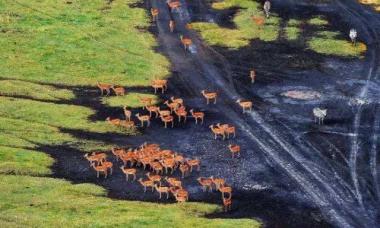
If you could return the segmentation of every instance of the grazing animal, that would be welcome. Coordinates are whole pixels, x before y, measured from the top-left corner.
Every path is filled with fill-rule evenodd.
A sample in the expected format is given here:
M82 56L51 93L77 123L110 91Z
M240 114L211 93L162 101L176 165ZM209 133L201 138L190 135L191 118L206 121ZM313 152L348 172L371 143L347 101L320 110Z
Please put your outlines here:
M144 188L144 194L149 186L150 187L152 192L153 192L154 188L154 182L151 180L144 180L141 178L139 178L138 181Z
M180 104L178 103L174 103L176 102L169 103L169 101L165 101L164 103L171 111L171 113L179 108Z
M102 173L104 173L104 178L107 178L108 172L108 167L103 165L95 165L95 163L92 163L91 165L93 168L97 173L97 178L99 178L99 174Z
M161 90L162 95L165 91L165 88L163 84L152 83L154 84L151 85L154 90L155 95L160 88Z
M112 90L113 85L111 84L105 83L101 83L97 82L97 86L99 89L101 93L101 96L103 96L103 92L106 91L106 95L107 97L110 93L111 88Z
M228 147L232 155L232 158L236 157L235 156L235 154L240 156L240 146L235 144L231 144L229 145L228 146Z
M260 29L264 24L265 22L265 20L263 17L259 17L253 16L252 19L255 23L255 24L259 26Z
M199 177L197 180L202 187L202 188L204 192L208 191L208 188L211 192L213 190L212 185L213 184L212 177L208 178L203 177Z
M234 138L236 137L236 128L234 126L227 124L222 124L222 126L219 122L216 126L220 129L223 129L226 134L227 134L227 138L229 138L232 133Z
M323 124L324 120L324 119L327 115L327 109L314 108L313 111L314 118L316 123L318 119L318 124Z
M162 193L166 193L167 199L169 198L169 187L158 186L156 183L155 188L156 190L159 194L159 199L163 198L162 197Z
M157 181L160 185L161 183L161 176L156 174L152 174L149 172L145 175L149 178L148 179L156 183Z
M190 38L186 38L182 36L184 35L180 35L180 39L182 44L183 44L185 51L187 51L192 44L192 40Z
M164 123L165 128L167 128L167 124L171 122L172 124L172 129L174 126L174 117L170 115L166 116L161 116L161 119Z
M112 117L108 117L107 116L106 121L112 125L119 126L121 121L121 120L117 118L113 119L110 118Z
M231 197L225 198L223 196L223 208L226 213L227 211L231 210L232 203L232 199Z
M186 123L187 117L187 111L186 111L184 106L182 106L176 110L175 109L175 113L178 117L178 121L181 122L182 117L184 118L184 122Z
M130 110L129 111L125 105L123 108L123 109L126 120L131 121L131 117L132 113Z
M250 77L252 85L255 81L256 77L256 71L255 70L251 70L250 73Z
M171 115L171 111L169 110L160 110L158 111L160 116L161 117L170 116Z
M208 105L210 101L210 100L214 100L214 104L216 104L217 98L217 93L215 92L206 92L204 89L203 91L202 89L201 93L206 99Z
M106 159L106 154L104 153L95 153L89 154L87 153L83 156L89 161L90 165L94 164L98 165L103 163Z
M127 168L122 166L122 167L119 168L123 171L122 172L126 175L126 181L130 180L129 179L129 175L132 175L133 177L133 182L136 178L136 174L137 170L134 168Z
M143 107L152 105L153 101L153 98L149 97L144 97L138 96L139 100L142 104Z
M186 164L180 164L179 169L182 175L182 177L183 179L188 172L189 172L190 168L190 166Z
M153 105L151 106L145 106L145 108L148 112L149 110L149 116L152 117L152 113L155 113L155 117L158 118L159 114L159 112L160 108L157 106Z
M226 136L225 134L225 130L223 128L215 127L213 126L215 125L210 125L209 127L213 133L215 137L215 141L219 135L222 136L223 140L224 140Z
M194 171L193 170L193 167L197 166L195 167L197 167L197 171L200 171L200 161L197 157L196 159L191 159L186 161L186 162L190 167L190 172Z
M102 166L104 166L108 169L110 170L110 175L112 175L113 171L113 163L109 161L106 161L102 163Z
M268 1L265 1L263 8L267 18L269 18L270 14L271 4L271 2L267 0Z
M169 23L169 28L170 32L172 32L173 33L175 28L175 24L174 20L170 20Z
M151 126L150 125L150 116L148 115L140 115L138 112L135 116L139 119L141 123L141 127L144 127L144 123L147 122L147 127Z
M184 103L183 99L181 98L174 98L173 95L170 99L173 103L177 103L182 106Z
M124 96L125 94L125 88L120 86L113 86L112 89L114 92L116 96Z
M223 185L224 187L225 181L223 178L215 178L213 177L211 178L213 183L214 184L216 189L218 189L222 187Z
M356 45L357 33L356 29L350 29L349 36L353 45Z
M157 8L151 8L151 10L152 18L154 22L158 19L159 11Z
M182 182L176 178L174 177L165 177L165 179L169 185L173 187L177 187L182 188Z
M222 197L225 198L225 194L228 194L229 195L229 199L232 195L232 187L228 186L223 186L225 185L221 186L217 189L222 193Z
M243 111L244 114L246 111L247 110L252 111L252 109L253 103L250 101L243 101L240 99L239 98L236 102L242 107Z
M196 125L198 123L198 119L201 120L201 124L203 124L205 114L203 113L205 112L194 112L193 108L192 110L191 108L190 112L193 117L194 117Z
M112 150L111 150L114 155L115 155L116 159L117 162L119 158L126 152L125 149L119 148L112 148Z

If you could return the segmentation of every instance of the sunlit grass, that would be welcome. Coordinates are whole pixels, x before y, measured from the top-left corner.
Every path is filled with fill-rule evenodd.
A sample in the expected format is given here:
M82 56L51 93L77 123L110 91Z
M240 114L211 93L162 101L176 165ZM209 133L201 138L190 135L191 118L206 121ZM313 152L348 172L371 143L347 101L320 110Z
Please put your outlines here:
M309 45L311 49L319 53L324 54L331 55L335 55L340 52L340 55L347 56L351 57L358 56L358 53L363 53L366 51L366 47L367 46L362 43L358 43L355 47L350 41L346 40L343 40L335 37L339 35L339 33L333 32L320 32L317 36L312 38L309 42Z
M256 41L273 42L278 40L282 18L277 15L272 13L270 18L265 20L264 26L260 26L256 24L252 17L264 17L262 9L262 4L257 1L241 0L226 0L212 3L212 7L217 10L222 10L236 7L239 9L232 20L236 26L234 29L222 27L214 23L202 22L197 22L192 24L194 29L199 32L202 38L211 45L215 45L232 49L238 49L250 45L254 46ZM285 38L289 41L294 41L299 39L310 40L310 42L306 42L306 46L302 46L305 50L309 49L321 54L334 55L344 57L362 57L366 49L365 43L359 43L357 47L350 47L348 38L340 36L328 36L320 37L320 33L328 30L330 25L329 21L322 16L315 16L302 23L304 28L301 28L301 21L297 19L290 19L286 24L285 29ZM300 30L308 27L313 30L304 33ZM308 34L305 38L302 34ZM299 44L304 45L304 41ZM312 34L310 38L309 34Z
M45 178L18 176L8 176L0 175L0 199L0 227L7 227L12 226L35 227L116 227L195 227L259 227L262 225L252 219L207 219L203 217L205 214L215 212L220 210L220 206L198 203L170 204L160 204L130 201L112 200L105 197L106 193L103 188L89 184L80 184L74 185L65 181Z
M372 6L375 10L380 12L380 0L359 0L360 3Z
M139 98L153 98L153 100L152 104L156 104L159 100L157 96L152 94L136 93L128 93L127 95L123 96L103 97L102 100L103 104L104 104L111 107L122 107L126 106L132 108L137 108L142 106L143 104L140 102Z

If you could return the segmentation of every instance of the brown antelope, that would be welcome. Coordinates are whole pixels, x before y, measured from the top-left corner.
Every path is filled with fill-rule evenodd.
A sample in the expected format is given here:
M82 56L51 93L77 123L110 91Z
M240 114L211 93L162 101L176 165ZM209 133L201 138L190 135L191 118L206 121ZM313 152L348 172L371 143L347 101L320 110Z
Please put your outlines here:
M153 193L154 187L154 182L151 180L144 180L141 178L139 178L138 181L144 188L144 194L149 186L150 187Z
M186 202L188 200L189 196L189 194L185 189L177 187L170 187L170 191L173 195L175 198L177 202Z
M106 161L102 163L102 166L104 166L108 169L110 170L110 175L112 175L113 171L113 163L109 161Z
M187 160L186 162L190 167L190 172L194 171L193 170L193 167L197 166L195 167L197 167L197 171L200 171L200 161L197 157L196 159Z
M222 193L222 197L224 198L226 193L228 193L229 197L233 196L232 195L232 187L228 186L221 186L217 189Z
M265 23L265 19L266 18L262 17L253 16L252 19L255 23L260 29Z
M177 103L181 106L182 106L184 102L182 98L174 98L173 95L170 99L173 103Z
M186 123L187 117L187 111L186 111L184 106L182 106L176 110L175 109L175 113L178 117L178 122L182 122L181 121L182 116L184 118L184 122Z
M171 111L171 113L177 109L179 109L177 108L181 105L178 103L174 103L176 102L169 103L169 101L165 101L164 103Z
M179 169L182 175L182 177L183 179L188 172L189 172L190 168L190 166L186 164L180 164Z
M197 124L198 123L198 119L202 120L201 121L201 124L203 124L205 114L203 113L205 112L194 112L193 108L192 110L191 108L190 112L194 119L195 119L195 123Z
M99 178L99 174L100 172L104 173L104 178L107 178L108 171L108 167L107 167L103 165L95 165L95 163L92 163L91 165L93 168L97 173L97 178Z
M217 189L221 188L223 185L224 187L225 181L223 178L213 178L212 176L212 179L211 177L212 181L216 188Z
M232 158L234 158L235 154L240 156L240 146L235 144L232 144L228 145L228 147L232 155Z
M152 174L149 172L145 175L149 178L148 179L156 183L157 181L160 185L161 181L161 176L156 174Z
M89 161L90 165L94 163L96 163L96 165L98 165L102 163L106 160L106 154L104 153L95 153L89 154L87 153L83 156Z
M185 50L188 50L189 48L192 44L192 40L189 38L184 38L182 34L180 37L181 42L183 45Z
M214 125L210 125L209 127L213 133L215 137L214 136L215 140L216 140L219 134L222 137L223 139L224 140L226 136L225 135L225 130L222 128L218 127L214 127Z
M216 104L217 98L217 93L215 92L206 92L204 89L203 91L202 89L201 93L206 99L208 105L210 101L210 100L214 100L214 104Z
M213 190L212 185L213 181L212 183L212 178L209 178L199 177L197 180L202 187L202 188L204 192L208 191L209 188L210 190L211 191Z
M134 168L127 168L123 166L119 168L123 171L122 172L126 175L126 181L128 181L129 177L129 175L132 175L133 177L133 182L136 178L136 174L137 170Z
M163 94L165 90L164 91L164 86L161 84L152 84L151 86L153 87L155 95L157 92L157 90L161 89L162 93Z
M231 210L232 202L232 197L224 198L223 196L223 210L226 212L230 210Z
M125 94L125 88L120 86L112 86L112 90L113 90L116 96L124 96Z
M143 169L145 170L147 165L148 165L152 162L152 158L150 157L145 157L143 158L142 158L138 161L143 165Z
M160 162L151 162L150 165L153 171L157 174L162 174L163 172L163 167Z
M174 117L170 115L166 116L161 116L161 119L164 123L165 128L167 128L167 124L171 122L172 124L172 129L174 126Z
M171 115L171 111L169 110L160 110L158 111L160 116L161 117L170 116Z
M222 126L219 122L216 126L220 129L223 129L226 134L227 134L227 138L229 138L231 133L232 134L233 134L234 139L236 136L236 128L234 126L227 124L222 124Z
M151 106L145 106L145 108L148 112L149 110L149 116L152 117L152 113L155 113L155 117L158 118L159 114L159 112L160 108L157 106L153 105Z
M165 79L154 79L153 81L152 79L152 84L161 85L164 91L168 90L167 89L167 85L168 81Z
M129 162L130 162L130 166L133 166L136 161L136 155L131 151L126 152L128 153L123 153L120 157L120 158L122 161L124 165L124 167L127 167L128 163Z
M174 159L176 163L177 168L178 166L178 165L184 162L184 157L181 155L177 153L174 154Z
M167 197L168 200L169 196L169 187L165 187L159 186L156 184L155 183L155 188L156 190L159 194L159 199L161 199L162 195L162 193L166 193Z
M151 8L152 20L155 21L158 19L159 10L156 8Z
M117 162L119 158L126 152L125 149L119 148L112 148L112 150L111 150L114 155L115 155L116 159Z
M249 110L251 113L253 104L251 101L243 101L240 99L239 99L236 101L242 108L244 114L247 111L245 110Z
M256 77L256 73L254 69L253 68L250 72L250 77L252 85L255 81Z
M131 121L131 117L132 113L131 111L127 109L127 106L124 106L123 109L126 120Z
M182 182L176 178L172 177L165 177L166 182L171 186L173 187L177 187L182 188Z
M174 171L174 169L176 165L175 161L172 157L171 159L165 159L161 161L161 165L165 168L165 173L168 173L168 169L171 169L171 175Z
M169 26L170 32L174 32L175 24L174 20L170 20L169 22Z
M135 116L139 119L141 123L141 127L144 127L144 122L147 122L147 127L151 126L150 125L150 116L148 115L140 115L138 112Z
M117 118L111 119L111 117L107 117L106 120L106 121L112 125L119 126L121 122L121 120Z
M153 98L149 97L142 97L138 96L140 102L141 102L143 107L152 105L153 101Z
M133 121L121 120L119 124L120 126L130 129L130 128L134 128L135 127L135 123Z
M112 84L105 83L101 83L97 82L97 86L100 90L102 96L103 96L103 92L106 91L106 95L107 97L110 93L110 91L113 86Z

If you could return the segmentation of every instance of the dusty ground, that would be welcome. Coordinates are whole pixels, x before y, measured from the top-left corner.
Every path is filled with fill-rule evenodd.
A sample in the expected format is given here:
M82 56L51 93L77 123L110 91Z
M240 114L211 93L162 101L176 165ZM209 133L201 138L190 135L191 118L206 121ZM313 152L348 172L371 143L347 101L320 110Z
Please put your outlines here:
M173 34L168 32L169 13L164 3L154 0L145 5L158 7L162 13L159 22L150 29L157 37L160 43L158 50L168 56L173 66L168 93L163 98L173 95L183 97L188 107L206 112L206 120L203 126L196 126L190 118L187 124L176 125L174 129L164 129L160 121L154 121L150 128L142 130L142 135L128 138L118 135L85 135L80 132L72 132L79 137L93 137L114 142L122 146L137 146L145 141L159 143L164 147L180 152L189 157L200 157L202 161L201 171L186 179L185 186L190 192L190 200L221 203L219 193L203 193L194 179L199 176L221 176L234 188L234 209L228 214L209 215L213 217L253 217L261 219L267 227L315 227L342 226L370 227L377 223L378 209L377 162L376 151L378 128L378 105L376 101L378 93L377 67L379 47L374 41L377 37L380 19L366 14L357 4L349 1L343 6L338 3L335 7L341 7L324 12L332 17L335 10L340 9L333 17L338 19L337 24L347 20L357 26L362 39L369 43L369 52L364 60L339 60L303 52L294 54L298 59L309 58L307 70L285 64L279 69L268 63L267 59L247 48L243 51L231 52L217 48L209 48L191 31L186 30L184 25L192 19L207 20L216 16L200 1L193 2L188 7L184 1L182 10L172 14L177 24L177 31ZM95 173L88 168L88 164L79 152L61 147L57 148L43 148L58 159L54 169L56 176L66 178L75 182L90 182L99 184L109 190L109 196L113 198L159 202L157 193L142 193L142 188L136 183L126 182L120 170L116 170L114 175L107 179L96 179ZM111 114L122 115L121 110L101 106L92 88L82 88L77 91L78 102L94 107L99 111L93 119L103 119ZM224 141L214 139L207 126L219 122L233 123L239 129L236 138ZM288 90L307 90L318 91L322 97L314 100L296 100L280 95ZM217 105L206 106L199 92L203 89L218 90L221 95ZM323 127L314 125L311 110L315 106L328 108L328 116ZM255 108L253 113L244 115L233 101L238 98L248 98L254 100ZM179 34L190 36L194 41L197 53L185 52L179 42ZM258 81L251 86L244 74L251 66L241 62L254 63L258 70ZM241 157L232 161L226 147L231 142L241 144L243 151ZM277 56L285 55L290 49L280 42L272 45L261 44L267 50L278 50ZM286 17L298 12L291 1L283 1L276 6L286 7ZM349 105L356 96L372 102L365 106ZM130 90L143 91L150 90L145 88L130 88ZM310 8L308 13L326 9ZM174 200L162 200L163 204ZM256 57L262 61L253 61ZM247 68L242 70L241 65Z

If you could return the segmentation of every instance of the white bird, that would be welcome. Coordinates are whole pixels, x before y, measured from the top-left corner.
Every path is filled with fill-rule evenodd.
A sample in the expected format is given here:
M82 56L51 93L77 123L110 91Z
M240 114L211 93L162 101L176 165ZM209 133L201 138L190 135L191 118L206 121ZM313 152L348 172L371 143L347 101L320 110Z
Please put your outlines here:
M318 118L318 124L323 124L324 118L326 117L327 113L327 109L314 108L313 111L314 116L315 120L316 123Z
M350 29L349 36L351 40L354 45L356 44L357 33L356 29L352 29L354 28Z
M271 9L271 5L270 1L267 0L267 2L266 0L263 7L267 18L269 18L270 10Z

